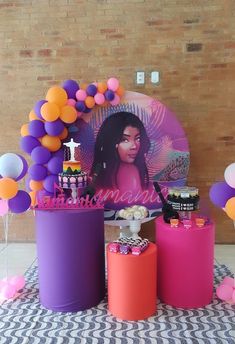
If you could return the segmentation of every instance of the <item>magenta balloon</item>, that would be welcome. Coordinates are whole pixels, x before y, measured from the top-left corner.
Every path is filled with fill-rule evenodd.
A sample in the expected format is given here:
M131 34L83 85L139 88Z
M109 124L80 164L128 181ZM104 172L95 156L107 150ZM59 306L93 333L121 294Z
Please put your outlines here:
M29 133L34 137L38 138L43 136L47 133L46 132L44 128L44 123L42 121L38 120L31 120L33 121L29 122Z
M50 175L46 177L43 183L43 185L46 191L50 192L51 193L55 192L54 191L54 184L57 184L58 186L58 176L56 175Z
M21 149L25 152L29 154L31 154L32 150L36 147L41 145L40 141L36 138L32 136L28 135L30 136L25 136L21 138L20 145Z
M212 202L215 205L224 209L225 205L230 198L235 197L235 189L230 187L226 182L218 182L214 184L213 184L209 192L209 196Z
M37 116L39 119L43 119L42 115L41 114L41 109L42 105L46 103L48 101L44 100L40 100L35 104L34 109L34 111Z
M23 165L23 168L21 174L14 180L18 181L22 179L26 174L28 170L28 164L25 158L22 156L18 154L17 154L22 161Z
M51 155L50 151L46 148L42 146L37 146L39 147L34 148L31 154L31 157L33 161L37 164L45 164L50 160L51 156Z
M9 209L14 213L20 213L24 212L29 209L29 208L31 204L31 199L30 195L26 192L22 190L19 190L16 195L16 196L9 200L8 203Z
M45 130L48 135L53 136L57 136L61 134L64 128L64 126L63 122L59 119L55 120L57 121L49 122L45 122Z
M29 174L31 178L32 179L36 181L40 181L45 179L47 175L47 168L45 166L37 164L36 164L29 166Z
M49 172L53 174L57 174L62 172L63 170L63 160L59 157L52 157L49 161L47 167Z

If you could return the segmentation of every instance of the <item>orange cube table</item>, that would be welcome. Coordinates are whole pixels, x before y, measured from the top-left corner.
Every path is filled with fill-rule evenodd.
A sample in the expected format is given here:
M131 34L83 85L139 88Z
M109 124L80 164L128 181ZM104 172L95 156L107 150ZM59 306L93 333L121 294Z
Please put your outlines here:
M107 246L107 259L108 281L108 307L110 312L116 317L125 320L132 320L136 321L145 319L151 316L156 312L157 300L157 289L156 285L157 267L157 248L155 244L150 243L147 249L138 256L131 254L126 255L119 253L110 252Z

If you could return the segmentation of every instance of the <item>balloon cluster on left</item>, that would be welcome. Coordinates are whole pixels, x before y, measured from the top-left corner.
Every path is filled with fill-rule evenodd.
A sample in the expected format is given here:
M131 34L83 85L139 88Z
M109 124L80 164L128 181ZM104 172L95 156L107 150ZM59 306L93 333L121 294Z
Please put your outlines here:
M87 85L81 86L74 80L66 80L61 86L54 86L49 89L44 99L38 101L29 115L30 122L21 126L21 139L20 146L23 151L31 156L33 163L29 168L29 176L28 187L31 191L32 205L36 205L36 193L43 195L51 195L54 191L54 184L58 184L58 173L62 171L62 167L64 155L61 146L63 140L67 138L68 134L68 127L74 123L77 119L91 111L94 106L117 105L120 101L120 99L124 93L124 89L119 84L118 79L112 77L105 82L97 82Z
M12 153L4 153L0 158L0 173L1 177L0 182L0 216L5 215L9 209L13 213L21 213L25 211L30 208L31 202L31 198L29 194L25 191L19 189L17 182L24 177L28 170L28 165L25 159L20 155Z
M218 182L212 185L210 189L209 195L211 200L216 206L221 207L232 220L235 220L235 163L232 163L225 169L224 176L225 181Z

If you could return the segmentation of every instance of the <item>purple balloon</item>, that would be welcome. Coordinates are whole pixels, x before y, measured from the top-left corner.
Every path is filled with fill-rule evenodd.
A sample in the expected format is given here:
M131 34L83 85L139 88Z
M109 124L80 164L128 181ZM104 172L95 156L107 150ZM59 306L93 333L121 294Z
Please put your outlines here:
M45 130L48 135L53 136L57 136L61 134L64 128L64 126L63 122L59 119L55 120L57 121L47 122L45 122Z
M83 112L86 113L88 113L92 111L92 110L93 109L89 108L86 107Z
M45 190L45 189L38 191L37 194L37 198L41 200L43 200L43 197L48 196L53 197L54 194Z
M14 180L17 181L18 181L22 179L26 174L28 170L28 164L25 158L22 156L18 154L17 154L22 161L23 165L23 168L21 174Z
M78 101L77 103L76 101L75 107L77 111L82 112L86 109L86 106L84 101Z
M97 87L93 84L89 84L91 85L88 85L86 89L86 93L90 96L95 96L95 95L97 92Z
M230 198L235 197L235 189L231 187L225 182L218 182L214 184L213 184L209 192L209 196L212 202L215 205L219 207L224 208L227 202Z
M64 159L64 151L62 148L57 151L52 153L53 158L54 157L58 157L62 159L63 161Z
M54 184L57 184L58 186L58 176L56 175L50 175L46 177L43 183L43 185L46 191L53 193L54 191Z
M105 99L109 101L112 101L114 99L115 95L113 91L109 90L107 90L104 95L105 95Z
M46 103L48 101L44 100L40 100L35 104L34 109L34 111L37 116L39 119L43 119L42 115L41 114L41 109L42 105Z
M39 181L44 180L47 175L47 168L45 166L37 164L33 164L35 165L30 166L28 171L31 178L32 179L36 181Z
M31 153L31 157L33 161L37 164L45 164L50 160L51 156L51 155L50 151L46 148L42 146L37 146L39 147L34 148L32 152Z
M79 89L79 85L75 80L69 79L70 80L66 80L62 85L62 86L66 92L68 96L68 98L72 98L76 99L76 93Z
M38 138L43 136L47 133L46 132L44 128L44 123L42 121L38 120L34 120L30 122L29 123L29 131L30 135L32 135L34 137Z
M29 194L25 191L21 190L19 190L16 195L16 196L9 200L8 203L10 210L14 213L20 213L24 212L29 209L29 208L31 204L31 198Z
M31 154L32 150L36 147L41 145L40 141L36 138L32 136L24 136L26 137L22 137L20 142L20 146L23 151L29 154Z
M63 170L63 160L61 158L57 157L52 157L49 161L47 167L49 172L53 174L57 174L62 172Z

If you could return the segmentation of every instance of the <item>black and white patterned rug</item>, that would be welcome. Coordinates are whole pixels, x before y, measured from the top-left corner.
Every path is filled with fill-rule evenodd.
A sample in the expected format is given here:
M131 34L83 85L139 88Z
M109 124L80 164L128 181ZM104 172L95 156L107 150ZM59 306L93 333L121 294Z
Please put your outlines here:
M41 306L39 301L37 268L35 267L28 270L26 274L27 283L23 293L13 302L4 304L0 306L0 344L8 343L11 344L31 344L44 344L65 344L82 343L86 344L105 343L123 344L128 343L140 344L160 343L198 344L235 344L235 307L220 301L214 296L213 303L204 308L193 310L187 310L177 309L158 302L158 311L156 315L144 321L135 322L118 320L107 311L107 298L96 307L85 311L76 313L55 313L46 309ZM226 266L222 265L215 267L215 285L219 284L222 279L227 275L233 276Z

